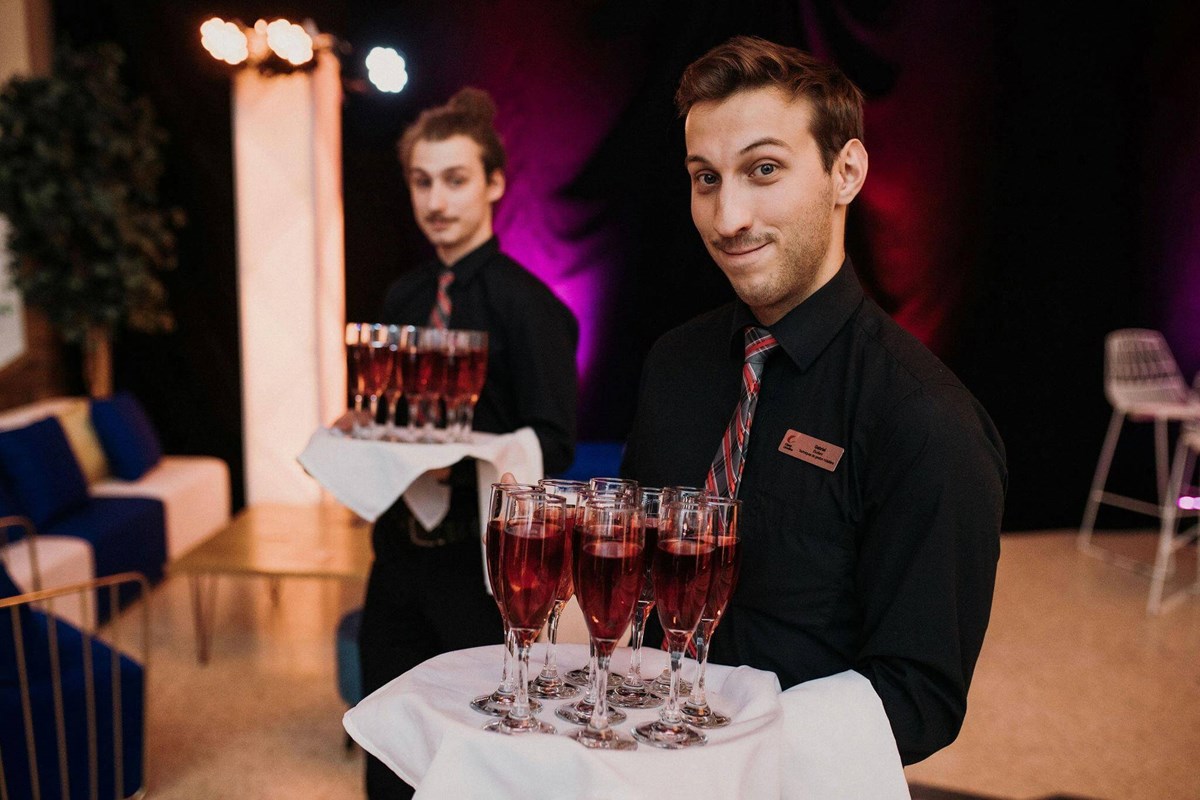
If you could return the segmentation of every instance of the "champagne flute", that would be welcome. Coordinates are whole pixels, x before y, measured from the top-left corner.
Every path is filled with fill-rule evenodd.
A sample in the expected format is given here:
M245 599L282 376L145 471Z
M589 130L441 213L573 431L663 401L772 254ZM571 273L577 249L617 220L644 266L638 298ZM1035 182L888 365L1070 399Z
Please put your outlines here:
M609 726L607 703L607 686L610 660L618 639L629 624L640 593L644 566L644 529L634 521L638 509L618 496L601 496L592 497L584 504L577 537L576 566L577 594L596 654L597 669L593 684L598 700L586 728L569 735L585 746L598 749L636 750L636 742L627 736L619 734Z
M626 495L630 502L637 502L639 487L636 481L629 479L610 477L594 477L589 480L589 490L596 494L617 494ZM589 662L587 666L567 672L565 678L571 684L585 688L589 692L588 699L594 703L595 699L590 694L595 667L595 655L594 648L590 648ZM619 686L623 679L619 676L611 675L609 689Z
M421 405L421 397L418 388L421 360L419 346L427 328L413 326L409 326L409 331L407 339L396 355L403 361L402 373L406 378L404 392L407 408L407 416L404 440L410 442L416 442L418 438L418 427L420 423Z
M670 486L662 489L661 504L663 508L673 502L689 499L694 500L706 496L705 490L698 487L688 486ZM665 698L669 692L671 679L670 667L666 666L650 684L650 691L657 696ZM679 691L685 695L689 694L693 688L691 683L681 677Z
M705 675L711 638L736 587L740 567L739 500L709 495L705 501L711 511L715 546L712 575L705 606L693 637L699 666L693 690L682 710L683 717L691 725L701 728L718 728L729 724L730 718L713 710L708 704L705 689Z
M371 325L366 337L367 350L366 361L366 390L368 398L370 432L367 438L379 438L381 432L377 425L379 402L387 390L392 377L394 353L390 348L388 338L388 327L377 323Z
M426 327L420 334L417 350L416 379L416 391L419 403L422 426L420 441L430 443L437 441L435 431L439 416L438 412L439 402L446 388L446 354L447 330Z
M345 339L349 392L353 399L349 409L352 413L352 424L351 435L357 438L360 434L360 420L364 407L366 392L365 352L363 346L364 328L369 329L369 325L362 323L347 323L345 330Z
M556 716L578 725L587 725L591 723L595 710L601 703L601 696L606 693L596 681L598 666L598 653L595 640L589 635L589 661L586 667L566 673L567 682L584 689L584 696L573 703L560 705L556 710ZM632 497L625 491L603 494L597 493L589 489L581 491L581 513L585 513L589 504L626 507L632 515L634 508ZM618 724L626 719L625 713L605 702L607 725ZM583 528L581 523L577 523L573 544L578 552ZM576 558L573 562L574 578L577 587L580 580L580 561ZM613 680L620 681L619 677L608 675L605 680L605 689L614 687Z
M511 493L500 537L500 583L497 590L503 599L503 608L517 651L516 695L507 715L485 726L484 730L508 734L555 733L555 728L533 716L528 695L528 665L531 645L547 619L561 575L565 537L565 499L539 491Z
M657 545L652 569L659 619L666 634L670 656L671 684L667 700L657 720L637 726L634 730L634 739L657 747L676 749L704 744L707 740L705 735L685 723L679 704L679 674L685 649L696 627L707 599L715 547L712 528L712 512L703 501L681 500L670 504L661 514Z
M511 662L513 650L511 634L503 602L504 597L499 588L501 577L500 555L501 534L511 495L515 493L535 491L539 488L531 484L493 483L491 487L488 522L485 534L485 546L488 580L504 626L504 656L501 682L492 693L475 697L471 702L471 707L482 713L494 716L504 716L515 702L516 693ZM536 711L541 707L534 701L530 703Z
M620 684L609 692L609 702L623 708L653 708L662 705L663 699L650 691L649 684L641 675L641 655L646 621L654 606L654 596L651 570L656 543L662 490L642 487L636 524L642 527L644 535L643 566L643 583L633 616L633 647L628 671Z
M541 479L538 484L549 494L561 496L566 500L566 551L562 574L547 624L547 645L544 665L539 675L530 684L530 696L545 699L563 699L576 697L579 693L579 688L563 680L559 673L556 657L557 630L562 611L575 592L573 577L574 529L578 518L581 513L581 498L588 486L586 482L557 479Z
M470 360L463 404L459 425L462 441L468 440L473 429L473 422L475 409L486 381L488 354L488 333L484 331L469 331Z
M406 377L404 355L407 349L408 340L415 330L414 326L405 326L389 325L387 337L388 347L392 353L392 369L388 385L385 391L386 407L386 419L383 439L390 441L402 441L397 425L397 420L400 400L405 390Z

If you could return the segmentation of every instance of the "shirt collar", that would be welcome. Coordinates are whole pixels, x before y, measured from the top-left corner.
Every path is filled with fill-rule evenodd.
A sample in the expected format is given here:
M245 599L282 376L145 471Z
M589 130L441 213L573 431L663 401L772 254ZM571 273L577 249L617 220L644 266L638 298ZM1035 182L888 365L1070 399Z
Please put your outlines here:
M453 263L447 266L437 262L436 266L439 273L445 269L452 269L455 276L454 285L462 285L470 281L489 260L499 252L499 245L498 238L494 235L485 242Z
M807 369L827 346L861 304L864 294L848 256L833 278L773 325L767 327L779 342L781 348L802 371ZM735 351L739 360L744 356L745 340L743 330L748 326L762 327L746 304L738 299L735 304L731 333L731 349Z

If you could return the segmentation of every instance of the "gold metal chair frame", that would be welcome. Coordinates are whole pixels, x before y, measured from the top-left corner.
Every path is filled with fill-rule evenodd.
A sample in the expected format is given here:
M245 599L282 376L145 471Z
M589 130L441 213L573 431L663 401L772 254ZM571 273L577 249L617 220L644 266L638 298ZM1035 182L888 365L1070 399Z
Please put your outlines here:
M31 606L47 611L49 650L61 796L69 796L69 771L63 685L63 665L57 637L58 621L52 612L54 599L76 595L84 608L98 589L108 591L111 608L117 609L118 593L122 585L135 584L139 587L138 599L121 614L116 613L103 627L104 640L111 652L114 775L116 795L127 800L145 797L148 771L147 737L143 734L142 765L142 785L129 792L123 785L124 773L120 660L122 656L122 630L136 623L141 632L134 637L140 642L136 657L143 669L143 732L146 728L146 690L149 667L149 583L141 573L128 572L50 589L41 589L36 560L35 533L32 525L21 517L0 517L0 528L23 526L30 537L35 591L0 600L0 613L11 614L27 754L34 800L40 800L42 793L37 767L37 751L34 736L31 689L20 614L20 607ZM98 633L93 625L80 630L83 640L82 661L88 732L88 771L91 797L98 797L98 757L97 734L96 687L91 645ZM0 761L0 800L7 800L9 796L7 781ZM128 619L130 612L136 612L136 620Z

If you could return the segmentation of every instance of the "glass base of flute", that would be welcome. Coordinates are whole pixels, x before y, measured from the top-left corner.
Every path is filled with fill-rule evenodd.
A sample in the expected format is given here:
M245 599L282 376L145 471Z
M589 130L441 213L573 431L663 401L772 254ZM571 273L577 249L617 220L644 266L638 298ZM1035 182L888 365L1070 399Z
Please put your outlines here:
M594 682L590 679L586 685L586 691L583 697L574 703L561 705L556 710L556 715L563 720L579 725L587 725L591 719L598 700ZM608 725L619 724L626 720L626 715L617 708L608 707ZM596 665L595 650L592 646L591 668L582 671L591 675Z
M706 735L685 723L679 707L679 677L683 656L687 641L687 634L668 633L671 660L670 665L671 684L667 702L660 713L658 720L638 725L633 732L634 738L641 742L664 749L678 749L706 744L707 739Z
M534 733L556 734L555 727L538 719L534 714L541 706L536 706L523 690L527 682L529 651L537 630L513 629L511 635L516 652L514 656L516 663L516 696L505 714L495 721L484 726L485 731L514 735Z
M614 642L607 642L607 652L597 652L597 669L591 693L602 701L594 707L592 715L585 727L568 735L584 746L594 749L625 750L637 750L637 743L630 737L620 734L611 727L612 716L605 700L609 663Z
M699 666L694 686L688 699L681 710L682 716L687 723L697 728L708 729L720 728L729 725L731 721L729 717L713 710L707 701L705 685L705 675L708 656L708 647L713 631L716 626L716 619L702 619L697 627L694 639Z
M671 677L670 668L666 667L649 685L650 692L664 699L669 694ZM690 694L693 689L692 683L680 677L679 693L684 694Z
M491 694L483 695L474 698L470 704L473 709L486 715L499 717L506 716L509 712L516 700L515 682L512 676L512 654L514 647L511 633L506 627L505 634L505 644L504 663L501 683ZM529 703L531 710L536 712L541 709L541 704L531 699Z
M663 698L651 692L649 683L641 676L641 650L645 628L645 621L653 607L652 603L639 601L634 612L633 646L629 670L619 684L608 692L608 702L614 706L637 709L659 707L664 703Z

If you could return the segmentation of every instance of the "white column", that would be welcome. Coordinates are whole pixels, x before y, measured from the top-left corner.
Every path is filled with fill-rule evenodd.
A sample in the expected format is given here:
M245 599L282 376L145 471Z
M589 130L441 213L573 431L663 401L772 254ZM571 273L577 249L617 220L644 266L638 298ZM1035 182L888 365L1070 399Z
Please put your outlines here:
M315 71L266 78L253 69L241 69L235 77L233 103L245 484L247 502L312 503L321 499L320 488L295 461L317 426L330 422L343 411L346 381L342 331L344 320L344 266L340 118L341 95L338 59L327 52L319 52Z

